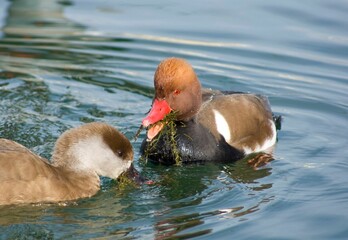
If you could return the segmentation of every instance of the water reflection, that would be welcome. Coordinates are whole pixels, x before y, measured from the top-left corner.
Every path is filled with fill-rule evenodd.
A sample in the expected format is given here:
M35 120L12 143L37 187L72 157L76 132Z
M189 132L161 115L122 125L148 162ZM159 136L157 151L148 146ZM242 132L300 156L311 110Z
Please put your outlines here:
M247 158L242 160L237 162L233 164L225 165L223 167L224 172L230 177L237 183L243 183L248 184L257 183L257 180L261 179L272 174L272 169L269 164L261 168L257 169L252 168L247 162ZM264 186L264 190L265 189L270 187Z
M40 220L45 213L45 209L44 208L28 206L29 205L24 205L22 206L0 206L1 217L0 220L0 225L3 226L14 224L23 223L34 223Z
M83 30L85 27L72 21L65 17L64 12L65 7L72 4L72 2L68 0L64 1L50 0L33 0L29 1L23 0L12 0L8 9L5 24L2 30L6 37L17 36L21 36L25 38L39 37L52 38L63 37L76 34L79 31Z
M121 237L126 235L135 230L133 227L118 227L119 224L135 219L134 213L127 213L127 209L132 204L126 196L127 202L117 196L121 193L115 193L115 182L106 184L109 191L101 191L91 199L82 199L75 202L48 203L23 205L5 206L0 206L0 211L1 215L0 222L0 231L2 237L7 236L8 239L21 233L33 237L33 239L48 239L59 238L61 233L64 237L67 232L73 233L79 233L80 237L86 236L88 239L88 234L103 237L106 229L112 229L108 235ZM47 235L51 238L40 237ZM10 239L18 239L14 237Z
M48 1L36 0L32 1L18 0L12 0L7 10L7 14L4 25L2 28L3 36L0 42L0 55L4 56L0 62L0 67L13 72L14 74L19 73L24 73L32 75L37 78L39 74L47 73L50 68L44 68L55 64L61 59L70 59L68 48L69 42L61 40L63 38L76 35L86 28L82 25L71 21L64 16L64 6L62 2L50 0ZM67 4L70 2L64 2Z
M189 233L178 235L180 232L196 226L198 226L204 223L203 219L210 214L201 214L195 213L197 214L180 215L182 216L173 217L160 221L155 224L156 234L155 239L165 239L171 237L182 239L186 239L201 236L212 232L212 229L201 230L193 232L194 233Z
M273 169L268 166L257 170L250 167L246 159L232 164L224 165L211 164L197 165L190 165L183 167L177 167L167 168L150 164L154 172L152 176L157 178L157 193L161 199L165 198L167 210L161 209L155 216L155 221L154 226L156 234L156 239L164 239L170 237L187 238L199 236L210 233L214 229L198 227L216 219L216 221L222 218L232 218L247 219L249 214L259 211L263 205L268 203L273 200L273 196L260 197L260 201L254 201L253 205L244 204L243 199L248 202L245 198L245 191L249 192L248 196L258 196L263 190L270 189L274 183L262 179L271 175ZM210 201L211 196L215 196L214 201ZM198 205L200 210L196 209Z
M81 82L104 88L110 95L114 94L116 89L148 95L149 90L124 78L118 77L110 70L100 66L100 56L115 60L116 57L110 57L102 52L98 54L94 51L124 51L125 48L117 47L118 42L127 42L131 40L99 37L89 39L82 34L86 27L80 24L76 23L65 17L64 12L65 8L70 5L70 1L36 1L15 0L10 2L4 24L2 28L3 34L0 40L0 111L6 114L0 114L0 136L12 139L32 148L40 154L49 157L48 149L52 149L53 143L56 137L67 128L66 123L62 123L61 119L67 119L85 122L94 121L108 116L113 117L127 117L129 113L114 111L107 112L92 102L82 102L78 95L71 92L73 82ZM81 85L76 87L81 89ZM86 90L91 92L91 88Z
M42 77L47 74L49 69L42 67L48 63L47 59L56 59L57 55L53 46L64 46L64 44L55 43L48 47L50 39L73 34L85 28L82 25L76 24L65 18L63 12L65 7L61 2L49 0L42 1L36 0L32 1L18 0L10 1L6 17L2 30L3 34L0 40L0 90L1 112L7 114L1 114L0 121L1 133L1 137L9 138L17 141L29 147L39 146L36 151L42 154L43 148L52 148L52 133L58 133L63 131L67 128L57 121L61 116L59 108L52 102L52 95L47 84Z
M69 42L59 40L68 36L72 36L84 30L84 26L73 22L64 16L64 6L61 2L51 0L47 1L37 0L32 1L18 0L12 0L8 8L6 18L2 30L4 34L0 42L0 55L4 55L0 63L2 69L11 70L14 74L24 72L33 75L39 75L48 70L44 67L49 65L50 61L55 61L62 59L70 59L72 56L64 56L70 52L67 49ZM45 59L49 61L44 62Z
M248 164L246 160L242 160L235 163L223 165L210 163L199 165L188 165L184 167L179 167L167 168L160 166L153 166L157 172L158 183L161 187L160 191L168 200L173 201L186 198L192 196L201 194L204 190L208 188L210 184L217 180L222 181L227 186L231 187L235 184L242 184L254 186L253 190L260 190L267 189L272 187L272 183L266 184L258 184L258 180L270 175L272 169L268 166L258 169L254 169ZM221 176L222 172L224 176Z

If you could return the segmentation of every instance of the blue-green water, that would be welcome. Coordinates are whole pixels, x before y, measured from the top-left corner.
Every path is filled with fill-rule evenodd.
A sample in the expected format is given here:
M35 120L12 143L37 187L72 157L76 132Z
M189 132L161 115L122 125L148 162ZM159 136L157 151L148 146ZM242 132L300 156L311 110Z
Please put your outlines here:
M153 74L159 61L170 56L184 57L194 66L203 86L217 89L255 92L269 96L274 112L283 115L284 121L275 152L275 161L258 170L251 169L243 160L234 164L175 167L156 166L140 161L139 149L141 141L134 142L136 169L158 184L119 190L117 183L104 178L102 189L96 196L62 206L57 205L13 206L0 207L0 239L48 238L61 239L163 239L167 238L230 239L348 239L348 233L348 25L348 2L343 0L249 1L155 1L27 0L0 1L0 136L16 140L41 155L49 158L56 138L66 129L91 121L104 121L116 126L130 138L134 135L151 104L153 89Z

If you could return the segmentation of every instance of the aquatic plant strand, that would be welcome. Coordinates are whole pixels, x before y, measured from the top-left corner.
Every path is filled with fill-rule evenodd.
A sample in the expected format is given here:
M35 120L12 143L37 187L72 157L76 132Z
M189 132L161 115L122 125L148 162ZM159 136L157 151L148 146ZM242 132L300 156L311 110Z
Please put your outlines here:
M140 125L139 129L137 131L134 136L132 140L135 141L137 141L137 139L144 127L142 126L144 125Z
M162 137L169 141L172 152L175 162L176 165L181 165L182 161L179 150L178 150L176 138L177 138L176 125L175 121L176 119L177 112L174 111L170 113L162 120L159 123L165 124L164 125L163 129L159 132L157 136L148 143L145 150L145 158L147 161L150 152L155 149L156 146L159 139ZM152 125L150 125L150 129Z
M117 179L118 184L117 187L119 190L123 190L129 187L137 187L137 185L135 181L127 176L127 172L123 172Z

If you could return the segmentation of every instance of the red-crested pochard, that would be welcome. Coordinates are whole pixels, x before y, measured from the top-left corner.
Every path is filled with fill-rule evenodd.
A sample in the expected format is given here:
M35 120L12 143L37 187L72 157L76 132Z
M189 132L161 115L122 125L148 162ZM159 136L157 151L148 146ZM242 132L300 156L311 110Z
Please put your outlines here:
M207 89L203 89L191 65L183 59L169 58L164 60L159 64L154 76L155 95L150 112L142 122L143 126L148 128L147 137L142 143L141 150L151 161L167 164L172 164L176 162L172 146L164 135L158 133L167 127L166 122L162 120L170 113L175 110L176 144L182 163L211 161L230 162L243 158L252 153L262 153L249 160L250 165L259 166L272 159L270 148L276 143L277 134L275 121L280 124L280 117L274 117L271 110L270 105L266 97L249 93L235 92L224 92ZM147 146L156 138L156 143L151 148Z
M54 202L73 200L80 198L90 197L98 192L100 188L100 175L114 179L118 178L120 174L130 169L134 170L132 163L133 159L133 152L132 147L128 139L121 133L110 125L103 123L88 123L76 128L71 129L63 133L56 142L53 153L51 163L45 159L35 154L25 147L13 141L5 139L0 139L0 205L25 203Z

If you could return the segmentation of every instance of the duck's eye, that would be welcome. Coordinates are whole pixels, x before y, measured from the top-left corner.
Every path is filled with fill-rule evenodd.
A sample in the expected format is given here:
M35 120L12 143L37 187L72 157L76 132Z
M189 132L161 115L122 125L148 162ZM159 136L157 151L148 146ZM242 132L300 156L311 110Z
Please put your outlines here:
M121 150L117 150L116 153L119 157L122 157L123 153Z
M176 95L180 94L180 90L176 89L177 90L174 90L173 94Z

